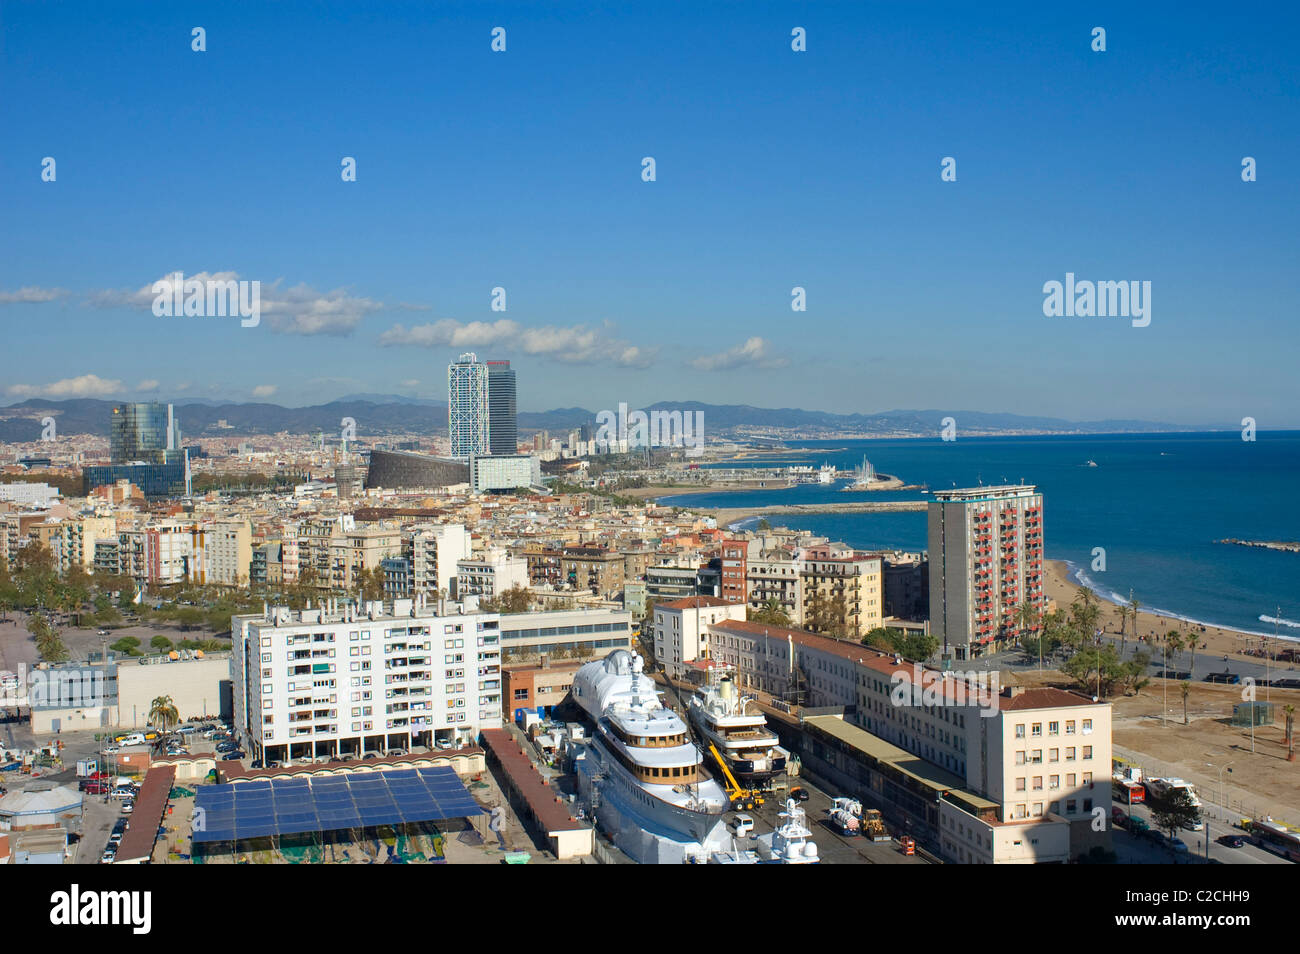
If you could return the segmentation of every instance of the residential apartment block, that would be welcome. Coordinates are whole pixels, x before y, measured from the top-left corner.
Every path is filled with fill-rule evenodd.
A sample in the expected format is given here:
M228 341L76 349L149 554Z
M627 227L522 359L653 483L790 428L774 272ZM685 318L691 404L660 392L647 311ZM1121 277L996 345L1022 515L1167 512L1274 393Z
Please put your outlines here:
M928 507L929 589L931 631L943 640L944 653L962 659L978 656L1021 631L1016 610L1026 602L1039 614L1045 607L1043 576L1043 497L1030 485L1007 485L936 491Z
M407 599L392 603L372 602L297 611L282 607L271 607L266 613L232 617L231 675L235 725L253 757L269 761L353 754L440 743L473 744L481 728L498 725L502 714L500 617L490 613L438 615L436 609Z

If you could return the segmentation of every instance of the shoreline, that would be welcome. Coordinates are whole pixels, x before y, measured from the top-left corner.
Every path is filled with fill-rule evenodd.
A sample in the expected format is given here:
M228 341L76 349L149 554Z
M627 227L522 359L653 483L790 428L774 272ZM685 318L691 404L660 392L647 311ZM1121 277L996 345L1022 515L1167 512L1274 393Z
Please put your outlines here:
M1195 635L1196 652L1230 656L1245 660L1257 661L1261 658L1244 653L1245 648L1259 649L1269 640L1292 647L1300 640L1280 634L1254 632L1183 617L1168 611L1139 607L1136 631L1149 641L1151 636L1181 628ZM1077 579L1080 569L1063 560L1045 560L1046 594L1061 609L1067 608L1083 585ZM1103 632L1118 636L1120 626L1114 609L1120 605L1098 588L1089 586L1097 596L1103 609L1101 624ZM1133 624L1125 626L1130 640L1134 639ZM1281 647L1273 645L1274 652ZM1176 625L1169 626L1171 619Z

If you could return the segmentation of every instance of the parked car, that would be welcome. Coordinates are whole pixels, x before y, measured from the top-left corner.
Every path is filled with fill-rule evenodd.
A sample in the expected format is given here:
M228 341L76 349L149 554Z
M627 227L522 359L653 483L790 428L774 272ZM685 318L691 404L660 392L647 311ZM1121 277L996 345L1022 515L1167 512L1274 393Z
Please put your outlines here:
M100 864L111 864L115 862L116 853L114 849L106 849L102 854L100 860Z
M224 753L218 761L235 761L240 760L246 757L246 753L237 750Z
M381 757L381 753L374 751L369 751L363 754L363 759L373 759Z
M406 750L398 748L399 749L392 749L387 751L386 756L389 757L399 757L407 754Z
M1125 827L1128 820L1127 814L1121 809L1113 806L1111 812L1112 824L1118 827Z
M801 787L796 787L789 790L788 796L793 798L800 802L804 802L808 800L810 796L807 790Z
M735 816L732 821L730 826L733 832L736 836L743 837L753 831L754 825L754 820L750 815L741 813Z
M1217 841L1227 847L1235 849L1242 848L1245 844L1245 839L1237 835L1228 834L1220 837Z
M254 759L250 764L250 768L257 769L265 768L264 767L263 761L259 759Z
M124 833L115 831L110 836L108 842L109 845L115 848L119 845L123 837Z
M122 803L121 810L122 815L130 815L134 809L134 800L127 800Z
M1169 842L1169 847L1177 854L1188 854L1189 850L1188 846L1181 839L1173 838Z
M115 745L108 745L101 750L101 753L105 755L110 755L117 754L120 750L119 746Z

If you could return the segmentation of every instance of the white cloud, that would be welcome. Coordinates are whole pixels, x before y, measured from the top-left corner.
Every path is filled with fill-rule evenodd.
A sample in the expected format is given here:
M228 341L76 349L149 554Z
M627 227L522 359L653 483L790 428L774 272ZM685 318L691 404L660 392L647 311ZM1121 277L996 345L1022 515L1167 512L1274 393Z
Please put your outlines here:
M124 390L121 380L103 379L93 374L87 374L73 378L68 378L42 385L17 384L8 386L6 390L10 395L25 398L38 397L67 399L72 398L105 397L120 393Z
M366 315L384 308L383 303L368 298L354 296L343 288L321 292L303 283L282 289L282 278L272 282L262 282L260 286L260 314L275 332L308 336L320 335L343 336L351 333ZM107 289L87 294L87 302L93 306L107 308L130 307L151 310L156 296L153 289L156 282L151 282L134 291ZM186 281L239 281L238 273L230 271L212 273L204 272L183 275ZM161 276L157 281L170 283L174 271Z
M146 379L141 381L137 385L136 390L140 392L153 391L157 390L160 386L160 382L155 379Z
M771 354L769 343L760 337L751 337L741 344L720 353L698 357L690 361L690 365L700 371L713 371L728 370L745 367L758 368L779 368L789 364L789 359Z
M0 304L31 303L43 303L59 299L69 294L67 290L55 288L48 289L32 286L26 286L12 292L0 291Z
M420 383L419 379L408 379L400 382L400 386L404 388L410 388L412 389L418 387Z
M635 346L611 336L612 325L605 323L600 329L584 325L527 327L508 318L490 322L477 321L464 323L449 318L435 322L408 328L398 323L380 335L380 344L388 346L447 347L456 349L498 347L568 363L588 364L608 363L626 367L647 367L653 360L656 351Z
M268 398L275 394L278 386L267 384L255 386L252 390L252 396L256 398Z

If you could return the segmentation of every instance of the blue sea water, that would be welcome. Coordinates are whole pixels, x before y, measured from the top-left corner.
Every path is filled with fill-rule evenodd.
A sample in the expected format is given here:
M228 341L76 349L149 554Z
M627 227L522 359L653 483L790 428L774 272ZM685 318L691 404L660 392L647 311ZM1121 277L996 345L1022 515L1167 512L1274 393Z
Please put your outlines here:
M877 470L935 490L984 484L1031 482L1044 494L1046 556L1068 562L1103 598L1127 600L1130 589L1146 609L1205 623L1271 634L1280 615L1279 636L1300 637L1300 554L1215 543L1222 538L1300 542L1300 432L1259 432L1254 442L1243 441L1239 432L1176 434L1057 436L900 440L800 441L797 446L813 449L808 456L769 458L749 466L829 463L845 469L856 468L865 454ZM858 548L926 549L926 514L919 512L892 514L767 514L770 523L806 529ZM873 500L930 499L916 491L842 493L839 485L669 497L664 502L729 507ZM1092 570L1096 547L1105 548L1105 571Z

